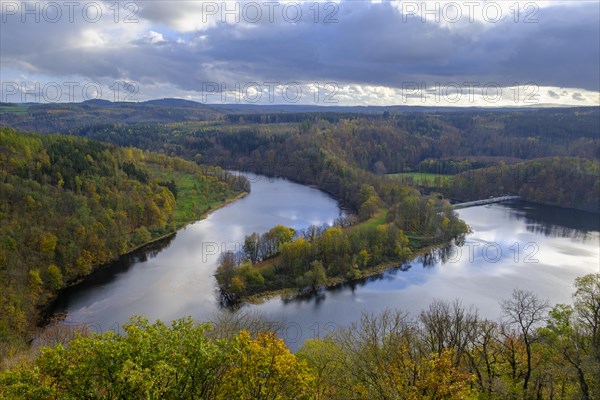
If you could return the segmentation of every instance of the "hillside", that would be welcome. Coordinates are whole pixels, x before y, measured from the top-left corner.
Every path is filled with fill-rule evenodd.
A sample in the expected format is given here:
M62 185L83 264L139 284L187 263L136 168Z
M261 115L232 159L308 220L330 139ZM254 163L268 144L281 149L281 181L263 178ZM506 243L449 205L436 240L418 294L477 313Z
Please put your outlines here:
M37 307L44 304L61 288L89 274L94 268L155 239L171 233L184 224L199 218L205 213L247 189L245 183L224 173L218 168L202 168L191 162L129 148L122 148L80 138L17 132L5 128L0 131L0 264L0 349L21 341L38 318Z
M559 206L600 213L600 205L598 201L600 194L600 165L597 161L587 160L579 158L556 158L542 158L511 165L499 164L501 165L461 173L453 178L448 191L451 196L465 200L471 200L504 195L508 193L518 195L524 200L537 203Z
M89 126L115 123L124 124L154 123L160 124L183 121L202 121L218 118L223 113L212 107L197 103L174 99L165 99L139 103L129 102L113 102L102 100L91 100L80 103L73 103L39 104L35 103L19 104L0 103L0 127L7 126L20 130L43 132L58 132L65 133L70 129Z

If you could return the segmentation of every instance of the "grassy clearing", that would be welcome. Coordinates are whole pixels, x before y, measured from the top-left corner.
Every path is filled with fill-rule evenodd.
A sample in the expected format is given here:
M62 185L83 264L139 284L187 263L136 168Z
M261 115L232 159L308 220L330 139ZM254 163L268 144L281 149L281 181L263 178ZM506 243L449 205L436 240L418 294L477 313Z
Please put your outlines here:
M413 172L408 173L402 173L390 174L387 176L404 181L410 185L417 185L426 187L441 188L450 186L452 181L453 177L452 175L446 175L429 173Z
M375 227L386 224L387 213L389 211L386 209L381 209L372 217L368 220L361 223L359 225L367 227Z
M184 226L189 223L199 219L209 212L219 207L228 202L228 199L232 200L236 199L234 191L219 183L211 182L204 177L197 175L166 169L153 164L148 164L148 169L152 176L163 182L167 182L174 181L177 188L176 205L174 212L174 221L177 228Z

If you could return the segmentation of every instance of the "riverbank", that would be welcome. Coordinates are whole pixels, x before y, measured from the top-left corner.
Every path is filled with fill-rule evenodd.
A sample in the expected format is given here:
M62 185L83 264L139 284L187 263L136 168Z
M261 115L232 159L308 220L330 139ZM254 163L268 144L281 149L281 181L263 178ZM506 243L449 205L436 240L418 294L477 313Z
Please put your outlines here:
M120 147L74 136L46 135L0 128L0 151L10 155L0 160L0 218L2 227L0 237L0 350L2 355L26 344L27 339L39 323L40 311L56 298L61 289L75 285L95 271L126 253L131 253L162 240L171 240L175 229L201 218L249 189L247 181L231 176L219 177L221 169L217 167L202 167L190 161L128 147Z
M65 284L60 290L54 293L43 303L38 305L38 315L36 325L37 328L43 328L55 319L61 320L64 316L59 316L59 318L52 318L56 315L48 311L62 292L75 286L81 283L87 279L92 275L105 268L109 268L120 258L130 256L140 252L145 252L151 247L175 236L177 232L191 224L195 223L204 219L210 214L235 202L247 196L250 193L244 191L231 198L228 199L216 206L211 206L193 219L181 224L176 225L175 229L171 231L133 248L114 258L111 262L98 265L92 268L92 271L88 274ZM36 336L35 332L32 336Z

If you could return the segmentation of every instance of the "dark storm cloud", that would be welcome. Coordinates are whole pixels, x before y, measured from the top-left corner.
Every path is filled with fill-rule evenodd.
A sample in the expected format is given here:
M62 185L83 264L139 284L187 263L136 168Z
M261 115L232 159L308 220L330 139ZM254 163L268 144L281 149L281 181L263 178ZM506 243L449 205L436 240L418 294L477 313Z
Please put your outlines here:
M342 2L336 15L339 23L323 24L305 20L295 24L285 21L231 24L216 23L203 25L201 9L193 2L140 2L139 24L127 29L137 31L135 37L126 36L125 27L105 20L100 23L23 24L10 19L2 24L2 68L60 76L78 75L94 78L133 79L141 83L171 85L186 90L201 90L203 82L297 81L366 84L401 88L406 82L449 83L479 82L483 84L494 83L504 86L533 82L540 86L572 87L595 91L600 90L600 35L599 26L600 2L583 2L576 6L555 6L541 9L537 16L539 23L527 24L507 20L495 24L463 21L458 24L424 23L418 18L404 19L390 3ZM163 35L164 41L152 40L151 30ZM98 36L99 44L91 39Z
M405 82L424 80L429 83L467 82L496 83L503 85L532 82L542 86L578 87L591 90L599 90L599 60L598 3L586 3L580 7L541 9L537 24L516 23L507 21L491 27L485 23L464 24L461 28L432 23L423 23L417 17L402 23L401 17L387 4L373 5L363 2L340 6L340 23L333 26L319 25L283 26L269 39L257 34L241 39L236 39L217 28L211 38L212 47L210 54L220 59L227 59L245 67L237 72L268 77L306 79L326 79L400 87Z

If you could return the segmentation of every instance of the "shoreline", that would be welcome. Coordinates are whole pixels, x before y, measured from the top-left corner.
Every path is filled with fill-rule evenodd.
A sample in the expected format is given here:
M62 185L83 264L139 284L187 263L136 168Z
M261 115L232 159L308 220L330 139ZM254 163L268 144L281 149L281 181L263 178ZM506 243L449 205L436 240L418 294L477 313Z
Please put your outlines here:
M55 320L62 320L66 316L53 313L48 313L48 310L58 298L62 292L76 286L84 281L97 272L106 268L110 268L113 264L121 258L129 256L144 249L176 235L181 230L192 224L206 219L210 214L235 202L245 197L251 193L243 191L235 196L226 200L215 207L210 207L205 211L193 219L176 227L172 232L169 232L152 239L148 242L137 246L115 257L111 261L93 267L90 273L67 283L55 293L47 298L46 301L37 306L38 314L34 328L39 329L46 327L52 320L53 315L59 317Z

